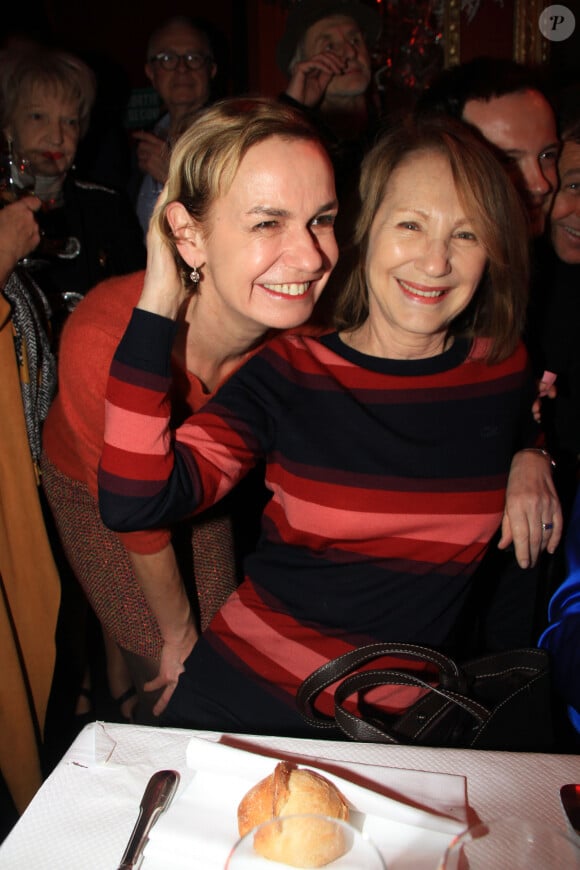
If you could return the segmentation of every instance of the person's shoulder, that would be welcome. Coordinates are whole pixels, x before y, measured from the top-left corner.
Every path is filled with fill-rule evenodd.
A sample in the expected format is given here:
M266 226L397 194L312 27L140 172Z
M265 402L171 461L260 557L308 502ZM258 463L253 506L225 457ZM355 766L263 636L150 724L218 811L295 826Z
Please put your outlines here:
M295 374L316 370L329 357L329 351L319 339L328 332L317 328L306 328L305 332L300 329L280 332L268 338L261 346L256 355L259 359L266 361L269 367L275 369L286 377L292 380Z
M285 349L307 349L312 352L319 344L318 340L322 335L327 334L330 330L316 326L305 324L305 325L277 333L271 337L264 343L264 347L272 347L281 352Z
M63 335L63 341L66 335L90 331L111 334L122 333L141 294L144 278L144 270L128 274L109 278L97 285L88 292L75 309L67 321Z
M162 134L166 134L169 129L171 122L171 117L169 113L165 113L157 120L153 127L152 132L156 135Z
M85 181L78 179L74 179L73 185L75 190L82 195L116 199L120 198L120 193L115 189L95 182Z
M74 177L65 192L65 206L80 211L83 222L89 226L93 232L97 228L109 227L118 231L127 217L129 210L133 211L130 201L126 193L95 182L81 180Z
M71 183L69 204L76 200L77 207L82 211L84 221L97 226L101 223L109 224L117 232L133 219L133 223L138 226L137 218L129 197L125 191L117 190L95 182L79 180L75 178ZM65 205L67 202L67 197L65 193Z
M528 351L524 342L521 338L518 340L512 352L499 361L489 364L488 360L493 341L487 337L477 337L473 341L466 358L466 362L480 364L499 370L501 368L508 370L516 370L523 369L528 365L529 359Z

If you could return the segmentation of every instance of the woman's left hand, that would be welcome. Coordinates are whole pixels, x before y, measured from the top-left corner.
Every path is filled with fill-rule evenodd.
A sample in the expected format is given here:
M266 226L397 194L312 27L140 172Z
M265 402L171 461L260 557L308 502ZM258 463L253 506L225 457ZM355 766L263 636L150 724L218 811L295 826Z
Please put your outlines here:
M537 449L519 451L513 458L506 491L506 502L502 524L502 533L498 547L503 550L513 543L518 564L523 568L535 566L541 552L546 550L550 553L554 553L561 539L563 524L562 512L552 477L552 469L549 457Z
M173 252L161 234L156 221L152 221L147 236L147 265L142 293L138 304L138 308L172 319L176 319L182 304L188 295L178 271ZM159 201L165 196L165 190L160 194Z
M179 677L185 670L184 663L191 653L199 637L191 619L183 631L183 636L176 640L164 641L158 675L152 680L143 685L146 692L162 691L151 712L158 717L165 709L178 684Z

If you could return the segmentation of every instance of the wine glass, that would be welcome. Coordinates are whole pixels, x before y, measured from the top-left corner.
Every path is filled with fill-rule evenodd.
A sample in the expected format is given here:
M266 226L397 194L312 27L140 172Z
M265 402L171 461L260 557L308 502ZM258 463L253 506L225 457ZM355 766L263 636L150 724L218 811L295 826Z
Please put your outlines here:
M535 819L512 817L502 817L485 824L482 823L470 828L451 842L440 863L438 870L487 870L491 868L508 867L512 870L545 870L552 867L573 870L580 867L580 840L571 838L564 831Z
M30 161L26 158L15 154L13 148L11 140L7 140L0 153L0 208L25 196L34 194L36 179Z
M11 140L5 140L4 146L0 152L0 208L27 195L38 195L35 172L29 159L16 153ZM43 268L56 258L68 260L75 259L80 253L80 242L76 237L68 236L62 233L55 235L48 231L45 217L50 210L49 204L43 202L36 216L41 231L41 239L36 249L20 262L30 270L35 271ZM78 301L79 294L73 294L74 299L64 300L67 310L71 311Z
M376 847L366 835L344 821L326 816L313 814L299 814L274 818L254 828L236 843L225 864L225 870L274 870L278 868L300 867L307 868L328 867L332 870L388 870Z

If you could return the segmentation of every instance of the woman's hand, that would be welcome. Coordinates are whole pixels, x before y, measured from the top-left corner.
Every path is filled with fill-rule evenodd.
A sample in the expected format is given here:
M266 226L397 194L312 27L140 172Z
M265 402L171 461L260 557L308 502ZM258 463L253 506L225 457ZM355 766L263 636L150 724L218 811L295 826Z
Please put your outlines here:
M0 211L0 278L4 283L20 259L30 253L38 246L40 239L40 231L34 214L41 207L41 202L36 196L27 196L5 206Z
M153 708L153 713L158 716L166 707L184 670L184 663L190 654L198 638L189 603L173 547L169 542L162 550L155 553L144 554L128 551L136 577L142 588L148 603L157 621L163 640L163 644L157 677L143 685L146 691L162 691Z
M535 565L541 552L546 550L550 553L554 553L561 539L563 524L562 512L552 477L552 469L549 457L539 450L528 449L518 452L513 458L507 485L505 510L502 522L502 535L497 547L504 549L513 543L516 557L520 567L525 568Z
M177 685L180 676L184 671L184 662L189 656L198 638L198 634L191 620L185 626L182 634L164 642L158 676L143 686L146 691L163 691L153 707L153 714L158 717L165 709Z
M159 231L156 221L151 221L147 237L147 264L142 294L137 307L168 318L176 319L182 304L188 295L178 271L173 252ZM165 190L160 195L160 202L165 196Z

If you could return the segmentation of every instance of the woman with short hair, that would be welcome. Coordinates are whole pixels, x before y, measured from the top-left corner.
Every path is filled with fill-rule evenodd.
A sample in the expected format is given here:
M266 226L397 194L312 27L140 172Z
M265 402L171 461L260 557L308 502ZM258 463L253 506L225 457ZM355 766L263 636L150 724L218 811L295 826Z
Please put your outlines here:
M96 284L110 276L130 273L144 267L145 251L139 225L128 197L103 186L78 180L74 171L74 163L79 143L89 127L91 110L96 96L96 82L92 70L76 55L42 46L7 50L0 53L0 129L15 167L24 166L23 176L13 178L16 187L26 183L43 202L38 217L42 232L41 244L26 258L25 265L48 298L52 311L55 346L63 323L75 303Z
M261 491L258 482L198 521L162 525L148 531L116 536L100 520L97 503L97 467L103 443L106 383L113 355L140 298L154 286L179 295L168 370L173 427L201 408L223 383L263 343L270 331L295 328L307 320L338 256L332 227L337 206L331 162L316 132L298 111L266 99L235 99L207 109L183 135L172 154L167 188L153 223L160 250L152 250L147 272L111 280L92 290L71 316L63 332L59 360L59 392L45 424L43 478L68 558L102 624L123 652L141 700L138 718L162 711L199 633L237 583L234 547L244 549L254 534L253 517L259 514ZM208 251L202 258L197 252L201 245Z

